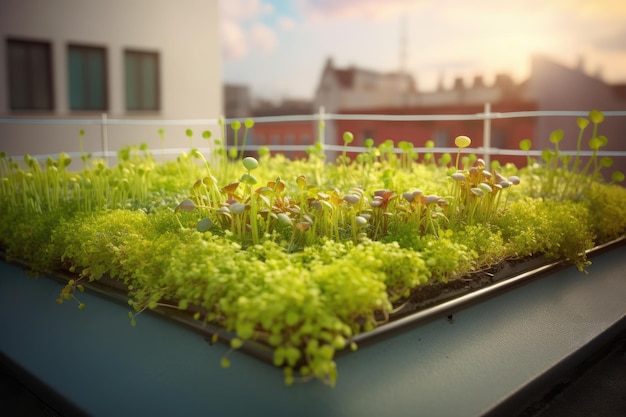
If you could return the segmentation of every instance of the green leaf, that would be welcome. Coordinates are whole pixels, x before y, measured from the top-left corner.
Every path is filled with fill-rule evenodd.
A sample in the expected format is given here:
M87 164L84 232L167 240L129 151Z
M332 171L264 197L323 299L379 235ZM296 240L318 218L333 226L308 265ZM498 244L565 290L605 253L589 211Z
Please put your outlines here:
M285 323L289 326L294 326L300 320L300 316L295 312L294 311L290 311L286 314Z
M601 147L603 142L601 138L600 140L600 137L594 137L589 140L589 147L593 150L597 150Z
M532 143L530 139L522 139L519 144L519 148L524 151L527 151L531 149L532 145Z
M589 113L589 117L594 124L596 124L600 123L604 121L604 117L603 113L597 110L593 110Z
M231 348L235 349L239 349L243 344L243 342L241 339L237 338L233 338L232 340L231 338L230 344Z
M549 139L551 143L557 144L558 143L563 139L564 135L564 131L560 129L559 129L552 132Z
M600 163L601 167L607 168L612 166L613 164L613 159L610 157L604 157L600 159Z

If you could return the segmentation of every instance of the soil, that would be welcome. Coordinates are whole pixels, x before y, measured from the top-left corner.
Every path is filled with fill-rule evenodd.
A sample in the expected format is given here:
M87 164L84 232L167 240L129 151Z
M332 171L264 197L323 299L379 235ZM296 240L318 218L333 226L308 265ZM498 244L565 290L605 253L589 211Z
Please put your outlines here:
M536 256L530 258L505 260L487 269L480 271L446 282L439 282L421 287L412 292L409 298L398 303L394 307L394 313L390 315L390 321L396 320L400 318L442 303L458 297L489 286L548 263L544 256Z

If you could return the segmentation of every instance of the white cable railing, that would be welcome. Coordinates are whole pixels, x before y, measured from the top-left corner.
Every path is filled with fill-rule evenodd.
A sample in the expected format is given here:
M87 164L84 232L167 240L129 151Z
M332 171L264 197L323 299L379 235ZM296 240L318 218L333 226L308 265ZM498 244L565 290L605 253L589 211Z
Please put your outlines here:
M385 121L394 122L465 121L472 120L484 122L483 135L483 146L463 149L462 153L475 153L484 155L486 164L492 155L515 156L541 156L542 150L523 151L518 149L504 149L491 146L491 121L498 119L558 117L588 117L588 111L564 111L552 110L501 112L492 112L490 103L485 103L483 112L464 114L450 114L428 115L418 114L402 115L380 114L344 114L326 113L322 107L314 114L253 117L254 124L302 122L317 122L317 129L324 129L323 123L335 121ZM193 119L141 119L109 118L107 114L102 114L100 118L76 118L72 119L54 118L0 118L0 124L33 125L73 125L78 126L97 125L101 127L102 151L91 152L92 156L105 158L116 157L116 152L108 150L108 127L117 125L152 126L159 128L177 126L219 125L219 118ZM247 144L245 151L254 151L265 148L275 151L293 152L305 151L320 137L325 151L335 152L343 151L344 146L324 143L324 131L319 131L311 144L295 145ZM413 147L415 152L443 153L455 153L459 149L451 147ZM626 157L626 151L600 150L597 156ZM592 151L561 150L560 154L588 156L592 155ZM626 117L626 110L622 111L602 111L604 117ZM165 148L160 151L171 156L189 150L182 148ZM368 148L357 146L348 146L348 152L365 152ZM37 154L29 156L39 159L45 159L56 154ZM222 120L227 128L231 122L242 119L228 118ZM198 148L202 152L209 152L210 148ZM77 152L67 152L71 156L80 156ZM24 155L13 155L15 159ZM399 149L394 150L399 153L403 151Z

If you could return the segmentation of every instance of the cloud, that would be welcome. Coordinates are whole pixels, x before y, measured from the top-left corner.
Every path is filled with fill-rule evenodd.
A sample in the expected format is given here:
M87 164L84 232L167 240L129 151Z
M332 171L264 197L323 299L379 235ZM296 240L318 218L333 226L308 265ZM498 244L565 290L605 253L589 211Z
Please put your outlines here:
M259 20L274 13L274 5L260 0L220 0L220 29L222 58L226 61L243 60L251 51L257 49L267 53L273 52L277 45L277 38L274 32L270 27L259 22Z
M222 21L220 26L221 48L222 57L226 60L237 60L246 56L249 50L247 41L246 40L246 35L240 26L236 22L225 20Z
M258 48L265 53L269 53L273 52L276 47L277 43L277 38L273 30L267 26L263 24L259 23L254 23L250 29L248 34L250 42L252 46Z
M281 30L285 32L289 32L295 30L297 26L297 22L293 19L289 17L285 16L281 16L278 20L278 26Z

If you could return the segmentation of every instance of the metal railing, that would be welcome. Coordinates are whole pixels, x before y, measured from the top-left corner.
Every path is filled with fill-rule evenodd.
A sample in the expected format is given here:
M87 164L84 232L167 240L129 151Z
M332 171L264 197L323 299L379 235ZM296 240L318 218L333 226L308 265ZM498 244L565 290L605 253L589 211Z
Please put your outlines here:
M334 152L343 151L344 146L325 143L325 123L335 121L357 121L361 120L398 122L417 121L483 121L483 146L463 149L464 153L484 154L485 163L489 163L490 157L494 155L519 156L540 156L543 151L496 148L491 146L491 121L499 119L552 117L588 117L588 111L535 111L491 112L491 103L485 103L483 112L466 114L424 115L356 114L340 114L326 113L322 106L316 114L272 116L256 117L252 118L255 124L291 122L317 122L317 136L311 144L299 145L247 145L245 150L252 151L265 147L274 151L306 151L316 140L322 142L323 150ZM219 118L199 119L131 119L109 118L107 114L102 114L100 118L83 119L37 118L0 118L0 124L53 125L99 125L101 133L102 151L92 152L93 156L108 158L116 156L116 152L108 150L108 127L116 125L152 126L160 128L171 126L219 125ZM412 149L417 152L446 153L457 152L458 148L448 147L416 147ZM602 150L597 152L597 156L626 157L626 151L614 151ZM626 110L622 111L603 111L604 117L626 117ZM177 148L166 148L162 151L167 154L178 154L189 149ZM365 147L349 146L349 152L363 152L367 150ZM575 155L577 151L563 149L560 153L566 155ZM38 159L47 159L51 154L29 155ZM582 150L578 153L582 156L590 156L594 152ZM225 118L223 123L227 126L236 118ZM210 151L210 148L200 148L199 151ZM23 155L12 155L18 158ZM394 149L399 153L400 149Z

